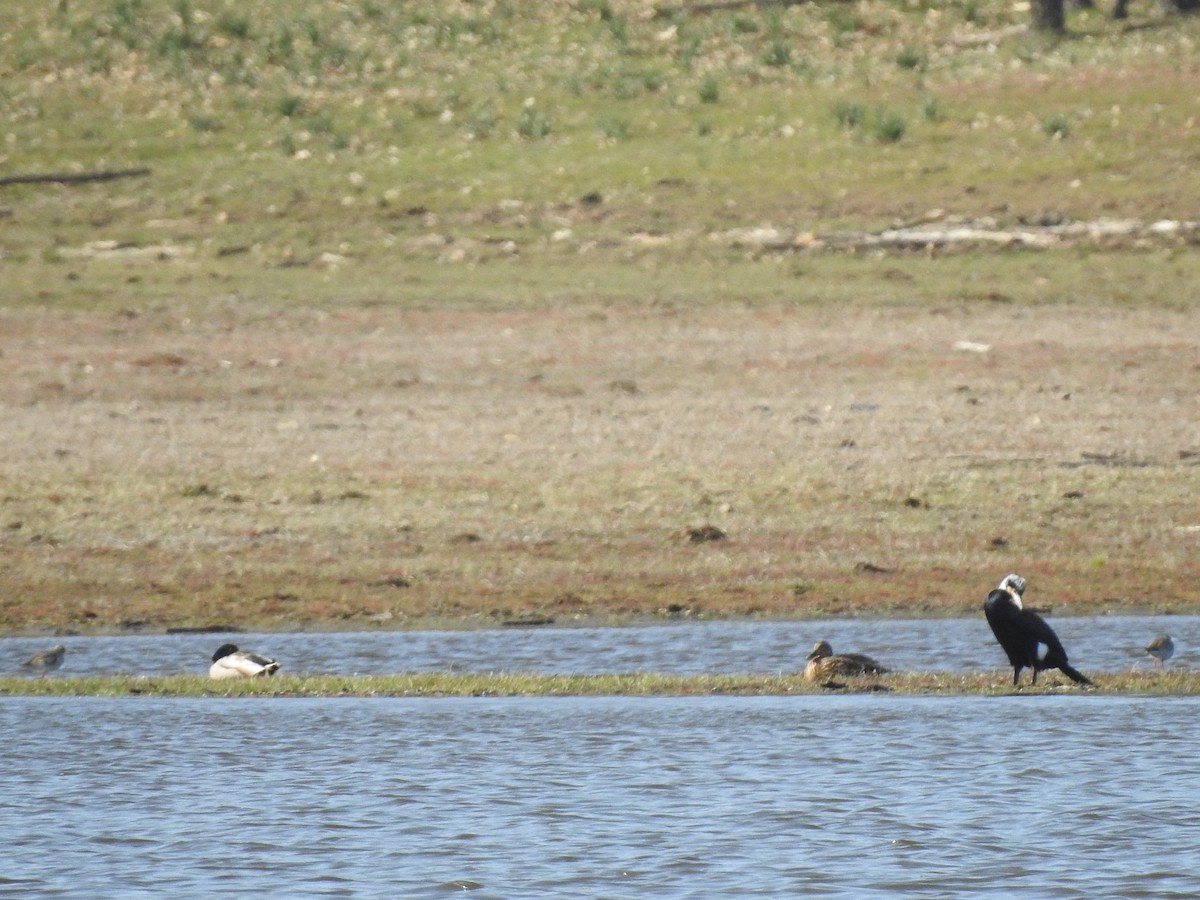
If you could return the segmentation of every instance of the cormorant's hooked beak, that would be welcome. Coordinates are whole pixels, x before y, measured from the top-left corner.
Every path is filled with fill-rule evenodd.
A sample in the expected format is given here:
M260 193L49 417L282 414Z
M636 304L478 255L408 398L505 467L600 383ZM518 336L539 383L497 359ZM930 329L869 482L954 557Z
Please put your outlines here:
M1023 608L1021 598L1026 586L1025 578L1013 573L1004 578L999 585L999 589L1006 591L1015 602L1018 608Z

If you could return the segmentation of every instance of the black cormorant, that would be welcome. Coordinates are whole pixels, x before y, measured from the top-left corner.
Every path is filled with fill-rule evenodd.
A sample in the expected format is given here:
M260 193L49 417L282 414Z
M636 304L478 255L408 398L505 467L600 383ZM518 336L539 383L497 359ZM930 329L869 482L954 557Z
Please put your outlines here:
M1032 670L1032 684L1036 685L1038 672L1056 668L1077 683L1085 685L1093 684L1088 678L1069 665L1068 658L1061 642L1051 627L1033 610L1024 609L1021 599L1026 587L1026 579L1015 573L1006 576L995 590L991 591L984 602L985 616L995 636L1007 655L1014 669L1013 686L1017 685L1021 670L1027 667Z

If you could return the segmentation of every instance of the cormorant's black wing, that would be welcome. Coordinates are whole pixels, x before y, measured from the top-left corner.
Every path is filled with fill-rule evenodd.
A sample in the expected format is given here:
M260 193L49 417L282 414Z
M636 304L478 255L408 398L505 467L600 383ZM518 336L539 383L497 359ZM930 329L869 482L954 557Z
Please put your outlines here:
M1069 665L1067 653L1053 629L1036 613L1031 610L1022 610L1021 615L1028 623L1030 633L1035 634L1037 641L1047 646L1047 651L1037 663L1036 669L1047 669L1056 668L1076 682L1082 684L1093 684L1088 678Z
M1038 661L1038 668L1057 668L1066 664L1069 659L1060 640L1049 624L1044 621L1037 613L1031 610L1020 610L1019 613L1023 627L1031 639L1047 647L1047 651Z

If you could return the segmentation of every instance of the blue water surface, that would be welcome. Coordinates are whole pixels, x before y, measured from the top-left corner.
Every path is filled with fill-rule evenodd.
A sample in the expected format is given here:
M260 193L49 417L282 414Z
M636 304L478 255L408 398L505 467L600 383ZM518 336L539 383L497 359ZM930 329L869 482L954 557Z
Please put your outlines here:
M957 619L675 622L627 627L550 627L460 630L222 634L146 634L52 638L0 637L0 672L18 673L21 660L60 641L69 649L60 675L88 675L204 673L216 648L228 640L282 661L284 674L390 674L409 671L520 672L567 674L643 672L773 674L800 670L814 642L829 639L836 651L867 652L891 670L968 672L1007 669L1008 663L981 615ZM1142 647L1160 631L1171 632L1179 649L1171 666L1187 668L1200 663L1200 616L1061 617L1052 621L1075 666L1085 672L1116 672L1148 664Z
M1197 747L1200 698L1127 698L1072 692L1067 695L933 698L889 695L661 698L0 698L5 803L0 806L0 894L36 897L271 896L565 898L858 897L1179 897L1200 895Z

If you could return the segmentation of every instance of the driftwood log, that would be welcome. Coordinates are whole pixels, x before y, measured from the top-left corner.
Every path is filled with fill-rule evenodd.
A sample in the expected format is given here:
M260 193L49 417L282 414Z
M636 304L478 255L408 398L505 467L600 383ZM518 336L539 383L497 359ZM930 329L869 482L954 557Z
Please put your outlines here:
M121 178L146 176L151 174L151 169L144 167L119 170L106 170L77 173L51 173L4 176L0 177L0 187L17 184L59 183L69 184L115 180Z
M654 14L656 18L670 18L681 15L698 14L703 14L741 8L751 6L761 7L790 6L806 4L813 0L710 0L710 2L683 3L676 5L661 5L655 7Z

